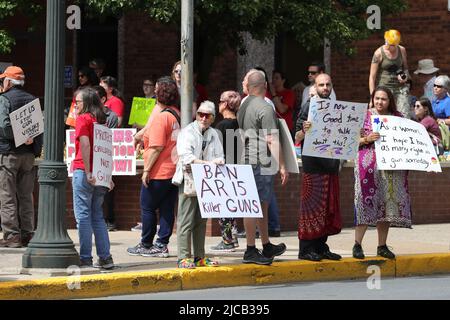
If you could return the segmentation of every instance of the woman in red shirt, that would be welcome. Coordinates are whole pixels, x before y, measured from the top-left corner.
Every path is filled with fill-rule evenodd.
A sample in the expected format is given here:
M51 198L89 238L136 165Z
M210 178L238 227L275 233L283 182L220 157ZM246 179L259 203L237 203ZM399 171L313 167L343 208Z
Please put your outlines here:
M92 174L93 156L93 139L94 123L104 124L106 121L106 116L103 110L103 105L95 90L88 88L84 88L76 96L76 103L77 117L75 133L75 158L73 162L74 171L72 181L74 214L77 222L80 246L80 266L92 266L105 269L112 269L114 265L112 257L110 253L110 243L108 234L103 216L103 211L102 207L105 193L109 192L107 188L99 186L94 186L96 181ZM93 266L92 259L92 233L94 233L95 239L96 251L99 258L97 263Z
M104 105L116 113L119 121L118 126L120 128L122 127L125 110L125 106L123 101L117 88L117 80L113 77L109 76L105 76L100 79L100 85L106 90L107 94L107 100Z

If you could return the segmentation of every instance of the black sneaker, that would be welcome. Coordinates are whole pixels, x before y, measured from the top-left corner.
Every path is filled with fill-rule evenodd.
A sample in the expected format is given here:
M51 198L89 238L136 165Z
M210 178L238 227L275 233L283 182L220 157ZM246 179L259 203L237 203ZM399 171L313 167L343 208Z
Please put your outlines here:
M280 237L281 235L280 231L278 230L269 230L268 233L269 233L269 237Z
M243 263L251 263L261 265L270 265L274 259L265 257L258 249L254 249L256 250L247 250L244 254Z
M114 263L112 257L113 256L109 256L109 257L104 259L100 258L98 260L93 266L95 268L99 268L109 270L114 268Z
M302 260L307 260L317 262L322 260L322 256L319 254L315 252L311 252L307 253L299 253L298 258Z
M321 254L323 259L334 260L341 260L342 258L343 257L338 254L334 253L328 250Z
M355 242L355 243L352 250L353 257L357 259L364 259L365 257L361 244Z
M80 268L86 268L93 267L93 263L92 259L80 259Z
M381 246L378 246L377 249L377 255L388 259L395 259L395 255L391 250L390 252L389 248L385 245Z
M271 243L269 243L263 250L263 255L267 258L272 258L272 259L276 256L282 255L286 250L286 245L283 243L277 244L279 245L274 245Z

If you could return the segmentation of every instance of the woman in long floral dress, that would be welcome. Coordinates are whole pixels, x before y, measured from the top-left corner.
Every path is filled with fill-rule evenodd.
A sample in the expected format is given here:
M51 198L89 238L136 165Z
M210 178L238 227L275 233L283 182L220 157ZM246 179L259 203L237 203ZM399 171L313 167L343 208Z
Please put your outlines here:
M368 110L362 131L359 150L355 167L355 243L353 249L353 257L362 260L365 256L361 245L367 226L377 226L378 242L377 255L390 259L395 259L395 254L386 246L389 226L411 228L411 208L408 188L407 171L396 171L378 170L377 166L374 142L380 138L380 134L372 130L371 115L387 115L402 116L397 112L394 97L389 88L379 87L372 93L372 108Z

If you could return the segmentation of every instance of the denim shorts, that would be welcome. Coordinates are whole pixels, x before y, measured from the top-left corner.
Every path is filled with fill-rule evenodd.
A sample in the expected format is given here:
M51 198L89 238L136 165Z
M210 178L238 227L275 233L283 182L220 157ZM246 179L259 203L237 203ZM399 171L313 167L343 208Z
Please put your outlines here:
M274 191L273 188L274 179L274 175L265 175L261 174L261 168L258 164L258 166L252 166L259 197L261 202L270 202Z

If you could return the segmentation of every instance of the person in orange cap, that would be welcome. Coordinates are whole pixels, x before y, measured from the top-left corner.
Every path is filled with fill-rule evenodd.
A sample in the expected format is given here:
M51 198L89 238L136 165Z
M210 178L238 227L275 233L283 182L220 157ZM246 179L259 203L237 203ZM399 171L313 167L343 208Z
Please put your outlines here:
M369 86L370 96L377 86L385 86L391 90L396 100L397 110L405 117L410 117L409 94L409 88L407 83L410 78L408 67L406 49L400 45L401 39L401 35L399 31L392 29L385 32L384 36L385 44L377 49L373 56L370 69Z
M1 207L0 211L3 237L0 241L0 247L6 247L17 248L23 246L27 246L33 235L34 229L34 211L32 197L36 173L34 165L35 157L41 155L42 145L42 134L30 140L16 148L10 120L10 113L37 99L32 95L26 92L23 88L25 77L23 70L16 66L9 66L0 76L3 81L3 92L0 96L0 179L0 199Z

